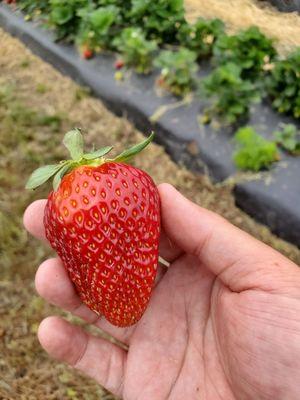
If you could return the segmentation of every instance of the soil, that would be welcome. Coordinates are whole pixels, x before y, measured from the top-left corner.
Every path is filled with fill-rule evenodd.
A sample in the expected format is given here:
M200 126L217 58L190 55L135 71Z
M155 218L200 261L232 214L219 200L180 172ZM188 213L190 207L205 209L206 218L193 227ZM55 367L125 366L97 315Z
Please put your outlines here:
M0 239L0 263L1 267L0 290L0 399L10 400L59 399L109 400L115 398L96 384L65 366L49 359L38 343L36 334L39 322L48 315L59 314L77 323L83 323L69 315L47 304L36 295L33 282L35 272L39 263L52 253L49 249L26 234L22 226L22 215L25 208L32 200L46 196L47 187L31 192L24 190L24 185L31 171L43 163L53 163L65 157L65 153L61 143L64 133L76 126L82 128L89 146L95 143L98 147L109 144L115 144L116 152L129 145L139 141L144 137L124 118L117 118L98 100L90 96L88 89L81 87L35 56L17 40L0 30ZM157 183L168 182L172 184L193 201L222 215L238 226L277 249L296 262L300 264L300 250L272 235L267 228L257 223L235 206L230 182L215 186L204 176L197 176L172 162L162 147L153 144L133 161L136 166L146 170Z

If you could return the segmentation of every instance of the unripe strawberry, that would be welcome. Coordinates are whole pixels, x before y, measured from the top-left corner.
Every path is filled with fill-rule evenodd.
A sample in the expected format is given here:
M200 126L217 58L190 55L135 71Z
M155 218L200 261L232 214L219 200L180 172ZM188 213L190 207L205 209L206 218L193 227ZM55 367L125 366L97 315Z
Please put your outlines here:
M114 159L103 158L113 147L106 147L92 153L83 153L82 137L79 130L73 130L65 136L64 143L69 150L73 159L56 165L41 167L32 174L26 188L35 188L54 175L54 189L49 195L45 211L44 222L47 239L60 257L83 302L91 309L100 315L104 315L108 321L117 326L124 327L134 324L141 318L148 304L155 280L158 262L158 246L160 230L160 205L158 191L150 176L141 170L123 162L143 149L152 140L153 134L143 142L122 153Z

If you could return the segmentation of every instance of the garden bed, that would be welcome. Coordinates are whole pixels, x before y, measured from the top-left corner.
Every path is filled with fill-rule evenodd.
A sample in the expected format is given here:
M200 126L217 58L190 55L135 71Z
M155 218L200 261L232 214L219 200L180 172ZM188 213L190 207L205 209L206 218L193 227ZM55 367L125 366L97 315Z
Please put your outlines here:
M195 171L208 173L215 181L222 181L229 178L240 181L236 186L235 193L238 205L260 221L267 224L278 235L300 246L300 209L299 205L300 191L299 175L300 159L286 154L281 155L282 161L268 172L261 173L255 180L249 175L241 181L237 176L232 160L233 145L231 128L218 130L207 125L199 124L197 116L205 105L198 100L193 100L189 105L180 105L179 101L170 95L159 97L153 84L156 78L155 72L148 77L140 77L133 73L126 75L122 82L115 81L113 68L114 58L110 55L100 55L92 60L87 61L80 58L74 47L55 43L50 32L42 29L35 23L24 21L21 14L14 13L6 6L0 4L0 25L9 32L18 37L37 54L73 79L90 87L95 95L100 98L118 115L126 115L141 130L147 135L153 129L156 133L156 141L164 146L173 159L179 163L183 163L189 168ZM270 137L272 131L282 122L290 122L289 118L283 117L272 111L266 103L252 108L249 123L265 136ZM153 117L163 109L167 105L167 111L160 116L154 124Z

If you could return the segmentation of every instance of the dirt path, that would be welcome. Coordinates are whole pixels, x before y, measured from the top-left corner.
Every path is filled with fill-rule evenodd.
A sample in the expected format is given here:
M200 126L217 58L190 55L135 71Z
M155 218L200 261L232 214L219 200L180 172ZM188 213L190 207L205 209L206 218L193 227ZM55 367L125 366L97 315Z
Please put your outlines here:
M0 235L0 261L1 269L0 292L0 398L14 400L49 399L64 399L108 400L114 398L92 381L83 377L61 364L51 361L41 349L36 338L37 327L42 318L52 313L60 313L57 309L46 304L35 295L33 283L36 267L50 252L38 242L26 235L22 228L21 222L23 210L31 200L45 196L46 188L33 193L23 191L24 184L31 170L43 162L52 163L65 155L60 144L64 133L76 125L82 127L86 133L87 142L99 146L115 142L118 149L142 139L141 133L137 132L125 118L117 118L104 107L101 102L89 96L88 92L33 55L19 42L0 30ZM258 224L235 207L230 187L215 187L205 177L195 176L186 170L175 165L161 147L152 144L134 164L148 171L157 183L166 181L174 185L192 200L221 214L250 233L281 251L295 261L300 263L300 251L269 233L268 229ZM69 320L73 318L65 314Z
M300 15L296 13L282 13L270 5L267 1L255 0L185 0L187 16L190 21L194 21L199 16L207 18L220 18L227 23L230 31L235 31L253 25L257 25L266 34L276 40L278 49L283 53L287 52L300 45Z

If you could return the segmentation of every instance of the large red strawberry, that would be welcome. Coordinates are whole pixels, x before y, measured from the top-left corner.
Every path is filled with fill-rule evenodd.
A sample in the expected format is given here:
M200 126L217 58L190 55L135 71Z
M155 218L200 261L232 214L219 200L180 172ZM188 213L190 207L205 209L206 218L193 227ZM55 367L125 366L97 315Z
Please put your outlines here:
M143 142L122 153L114 159L103 158L113 147L107 147L91 153L83 154L83 140L79 129L66 134L64 143L71 153L72 160L64 161L57 165L41 167L32 174L26 187L33 189L54 176L54 189L49 195L45 211L44 220L46 235L51 245L62 259L63 263L83 302L91 309L100 315L104 315L108 321L117 326L124 327L134 324L141 318L148 304L156 276L158 261L158 245L160 230L160 203L157 188L148 174L124 162L147 146L152 139L153 134Z

